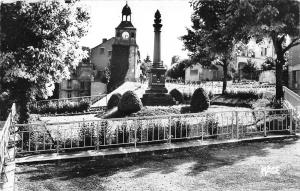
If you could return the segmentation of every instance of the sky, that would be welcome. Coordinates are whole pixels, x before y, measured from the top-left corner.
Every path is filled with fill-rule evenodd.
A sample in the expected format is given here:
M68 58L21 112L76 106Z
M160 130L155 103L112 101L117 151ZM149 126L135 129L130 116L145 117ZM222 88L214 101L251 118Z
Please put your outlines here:
M161 42L161 58L165 65L170 65L172 56L179 55L181 59L187 58L187 51L183 50L183 44L179 37L187 33L185 28L191 26L190 16L191 18L192 9L189 4L189 0L127 0L128 4L131 9L132 14L131 19L132 23L137 30L136 38L142 61L148 54L153 61L154 31L153 27L154 19L154 15L157 9L160 11L162 17ZM90 22L90 28L88 34L81 41L81 45L92 48L100 44L101 44L103 37L108 39L115 36L115 28L120 24L122 17L121 10L127 2L124 0L82 0L82 2L89 12L91 17Z

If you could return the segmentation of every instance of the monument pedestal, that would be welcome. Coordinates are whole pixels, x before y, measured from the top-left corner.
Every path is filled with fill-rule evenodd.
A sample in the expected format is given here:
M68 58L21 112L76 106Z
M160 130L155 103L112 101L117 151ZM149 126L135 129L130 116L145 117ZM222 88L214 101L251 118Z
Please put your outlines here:
M173 98L170 94L164 93L145 93L142 98L142 102L144 106L164 106L175 105L175 102Z
M151 71L149 78L149 83L148 88L142 98L143 105L148 106L164 105L163 106L173 105L176 103L172 96L168 93L168 91L165 86L165 74L166 70L164 67L160 66L159 68L152 68Z

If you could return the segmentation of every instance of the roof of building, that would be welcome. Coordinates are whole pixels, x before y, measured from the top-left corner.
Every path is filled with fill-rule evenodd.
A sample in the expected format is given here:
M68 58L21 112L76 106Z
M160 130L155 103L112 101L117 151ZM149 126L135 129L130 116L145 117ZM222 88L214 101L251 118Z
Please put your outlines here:
M129 21L123 21L118 25L117 29L120 28L134 28L133 24Z
M122 11L122 15L127 15L125 16L131 15L131 10L126 1L126 5L123 7Z
M114 43L115 37L111 37L111 38L107 40L104 42L103 42L100 44L90 49L92 50L100 46L100 47L104 45L105 44L109 43ZM111 41L112 41L113 42L111 42Z

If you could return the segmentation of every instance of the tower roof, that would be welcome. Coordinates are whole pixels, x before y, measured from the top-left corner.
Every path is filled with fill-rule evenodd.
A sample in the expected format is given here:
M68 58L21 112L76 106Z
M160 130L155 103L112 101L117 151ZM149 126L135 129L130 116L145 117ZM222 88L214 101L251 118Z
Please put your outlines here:
M123 21L118 25L117 29L122 28L134 28L134 27L130 21Z
M126 5L123 7L122 11L122 15L127 15L125 16L131 15L131 10L126 1Z

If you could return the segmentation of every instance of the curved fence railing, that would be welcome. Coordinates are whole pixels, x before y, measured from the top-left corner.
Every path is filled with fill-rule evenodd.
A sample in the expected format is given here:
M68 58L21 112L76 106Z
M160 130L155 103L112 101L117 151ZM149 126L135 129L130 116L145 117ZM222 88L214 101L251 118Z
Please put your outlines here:
M112 119L106 119L86 121L77 121L65 123L47 123L25 124L17 124L15 127L16 144L17 148L16 153L41 152L50 151L59 152L68 150L89 149L98 149L117 146L134 146L152 143L156 143L180 141L191 139L209 140L214 139L238 139L256 136L266 136L275 132L284 133L294 133L296 129L292 116L292 110L286 110L282 109L280 110L233 111L221 112L210 112L159 116L143 117L136 117Z
M5 122L3 128L2 126L2 130L0 126L0 175L2 175L4 168L6 156L8 153L8 149L10 133L10 128L12 124L14 118L16 114L16 108L14 103L11 108L11 110L8 116L6 121Z

